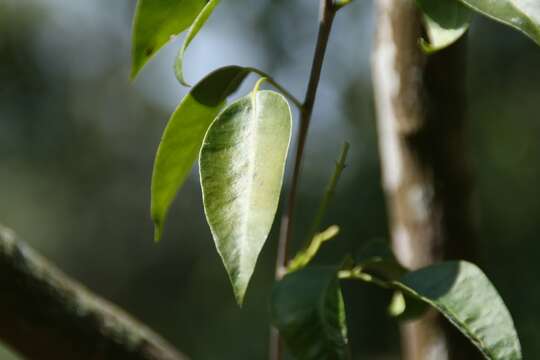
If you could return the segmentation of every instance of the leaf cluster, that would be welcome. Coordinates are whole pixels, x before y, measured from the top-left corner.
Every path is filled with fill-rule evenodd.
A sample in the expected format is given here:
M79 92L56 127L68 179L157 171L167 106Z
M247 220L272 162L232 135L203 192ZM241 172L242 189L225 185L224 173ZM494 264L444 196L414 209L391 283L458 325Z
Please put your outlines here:
M193 167L198 161L205 214L218 252L230 279L236 300L241 306L260 253L269 235L278 207L292 130L292 117L289 101L302 110L304 105L265 72L254 68L233 65L214 70L192 87L173 113L163 134L155 159L151 190L151 215L155 225L155 240L161 239L168 210ZM338 235L340 229L335 225L320 233L319 227L345 165L348 148L346 143L325 193L308 237L310 243L291 260L284 276L274 287L271 304L272 322L279 330L293 355L299 359L349 359L345 305L341 290L341 281L359 281L381 287L395 293L388 312L399 320L407 320L418 316L430 307L440 312L468 338L487 359L518 360L522 358L519 341L510 314L496 290L478 266L464 261L446 262L411 272L398 262L385 242L372 242L354 257L348 256L342 264L325 266L312 265L312 261L324 244ZM540 44L540 3L529 0L415 0L423 16L425 35L418 43L427 54L447 48L466 33L475 12L515 28ZM220 0L138 0L133 27L132 66L131 78L135 78L144 65L168 42L182 32L188 31L175 61L175 74L181 84L189 86L183 71L185 52L219 4ZM229 99L251 73L260 78L249 93L230 103ZM329 1L334 12L350 4L351 0ZM270 83L277 91L259 89L264 80Z

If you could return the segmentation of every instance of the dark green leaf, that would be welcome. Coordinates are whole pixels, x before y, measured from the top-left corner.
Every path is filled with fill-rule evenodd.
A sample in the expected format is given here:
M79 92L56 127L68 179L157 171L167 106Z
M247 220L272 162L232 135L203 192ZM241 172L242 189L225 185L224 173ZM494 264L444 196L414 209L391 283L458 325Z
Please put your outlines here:
M396 285L407 294L427 303L437 309L467 337L482 353L486 359L495 360L522 360L520 343L511 316L499 294L481 270L473 264L463 261L457 262L447 262L431 266L406 274Z
M211 15L215 7L219 4L220 0L209 0L205 6L195 20L189 31L177 56L175 66L175 71L177 78L182 85L189 86L189 84L185 80L183 70L183 61L185 52L187 48Z
M466 32L469 26L471 15L471 11L457 0L416 0L423 13L427 36L427 41L422 39L421 43L424 50L429 53L443 49L455 42Z
M345 309L335 267L308 267L287 275L275 285L272 295L271 314L273 323L280 332L292 354L299 360L347 359L347 331L345 315Z
M139 0L137 4L133 25L132 44L132 60L131 79L135 78L139 71L154 54L173 37L187 29L204 7L206 2L205 0Z
M512 27L524 33L540 45L540 2L536 0L459 0L474 10L489 17Z
M291 113L288 103L282 95L271 91L260 91L242 98L225 109L212 124L205 137L200 156L200 171L205 213L212 232L215 243L230 278L237 301L242 304L246 289L255 267L257 259L271 228L277 208L283 179L284 168L291 135Z
M155 160L152 181L152 191L151 212L155 227L155 236L156 240L160 239L167 212L178 191L185 180L198 156L205 133L212 122L225 105L227 96L234 92L249 72L246 68L231 66L219 69L210 74L198 83L182 101L172 116L164 132Z

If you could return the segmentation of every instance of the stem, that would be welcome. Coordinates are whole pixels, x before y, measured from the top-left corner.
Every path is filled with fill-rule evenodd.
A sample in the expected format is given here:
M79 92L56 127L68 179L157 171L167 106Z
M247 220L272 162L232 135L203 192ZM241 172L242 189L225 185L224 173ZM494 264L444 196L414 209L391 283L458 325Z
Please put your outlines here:
M319 230L322 220L331 201L335 193L336 187L342 173L346 166L346 160L348 152L350 146L348 142L344 142L341 149L340 157L336 163L335 170L325 191L325 193L318 209L313 223L311 229L309 233L308 241L312 241L311 240Z
M289 194L286 212L282 220L281 232L278 247L278 254L276 270L276 278L280 278L282 274L282 269L286 266L288 259L288 245L292 236L294 213L295 205L298 189L302 160L315 100L324 58L331 29L336 9L331 0L321 0L320 8L319 31L309 80L304 102L300 110L300 124L291 187Z
M276 279L280 279L283 275L288 261L288 245L292 236L292 227L294 216L294 211L299 182L302 160L315 100L328 41L331 30L334 17L337 10L332 0L320 0L319 28L310 76L305 96L304 102L300 107L300 126L298 136L292 181L288 199L286 212L282 219L280 237L278 244L277 260L276 267ZM270 344L270 360L281 360L283 357L283 344L278 332L272 328Z
M276 81L268 74L261 70L251 67L247 67L248 70L254 73L259 75L264 78L266 78L266 81L270 83L286 97L292 102L293 102L296 107L300 109L302 108L302 104L300 100L299 100L281 85Z

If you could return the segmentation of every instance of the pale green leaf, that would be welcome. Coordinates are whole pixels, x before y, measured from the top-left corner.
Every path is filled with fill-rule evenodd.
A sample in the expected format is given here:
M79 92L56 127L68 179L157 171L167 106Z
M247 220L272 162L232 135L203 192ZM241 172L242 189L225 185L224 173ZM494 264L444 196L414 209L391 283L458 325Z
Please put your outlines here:
M136 8L133 25L132 42L132 60L131 79L135 78L139 71L156 52L172 38L185 30L190 26L206 4L206 0L139 0Z
M499 294L482 271L473 264L463 261L437 264L406 274L399 282L394 283L407 294L427 303L437 309L469 339L488 360L522 360L520 343L510 314Z
M211 15L217 5L219 4L220 0L209 0L197 17L193 23L180 49L176 59L175 68L176 77L182 85L190 86L186 81L184 76L183 69L183 63L184 55L186 50L189 46L192 41L204 25Z
M422 47L426 52L431 53L445 48L457 41L468 29L471 17L471 11L457 0L416 0L423 13L425 27L426 29L427 41L421 38L421 43Z
M197 159L206 131L212 122L225 105L227 96L234 92L250 71L246 68L235 66L229 66L214 71L202 80L187 94L173 114L165 130L157 152L152 179L151 215L155 225L155 236L156 240L160 239L167 212L178 191L188 175Z
M279 331L292 355L298 360L310 360L331 359L336 360L347 359L347 330L344 304L335 267L308 267L287 275L275 285L272 295L271 310L272 322Z
M524 33L540 45L540 1L536 0L459 0L474 10L489 17L512 27Z
M291 134L291 113L288 103L282 95L271 91L259 91L254 96L250 94L233 103L224 110L211 125L205 137L200 156L200 174L205 212L215 243L229 276L237 302L242 305L247 286L254 270L259 255L270 231L276 212L283 180L283 175Z

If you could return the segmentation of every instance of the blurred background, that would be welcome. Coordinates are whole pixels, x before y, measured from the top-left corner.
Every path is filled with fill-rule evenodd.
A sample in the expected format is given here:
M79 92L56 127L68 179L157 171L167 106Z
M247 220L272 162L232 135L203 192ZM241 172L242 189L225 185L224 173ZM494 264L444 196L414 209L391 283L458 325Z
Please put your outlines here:
M172 68L180 38L169 45L146 67L134 84L128 81L130 62L130 27L136 0L0 0L0 223L15 229L19 235L60 267L94 291L120 305L159 332L193 359L266 359L269 321L268 300L273 280L276 245L275 228L264 250L242 311L235 304L228 281L204 218L196 171L179 194L169 216L162 242L154 245L149 210L149 187L154 154L168 118L186 91L176 82ZM475 212L481 248L481 266L491 278L512 311L527 359L540 359L539 327L540 277L540 220L540 49L523 35L477 16L469 34L467 79L470 154L475 176ZM372 2L358 1L339 14L332 34L306 154L298 212L297 239L308 228L343 141L351 142L351 154L335 200L324 224L339 224L343 230L338 240L325 247L320 261L333 262L345 251L352 252L369 240L387 237L386 212L381 186L370 75L370 50L374 27ZM231 64L255 66L269 72L299 97L304 93L314 44L318 6L313 0L267 0L223 1L187 53L186 76L192 84L216 67ZM346 284L345 293L354 359L399 359L397 325L385 314L390 293L360 284ZM0 346L0 360L18 359L16 355ZM249 78L239 95L251 87L255 78Z

